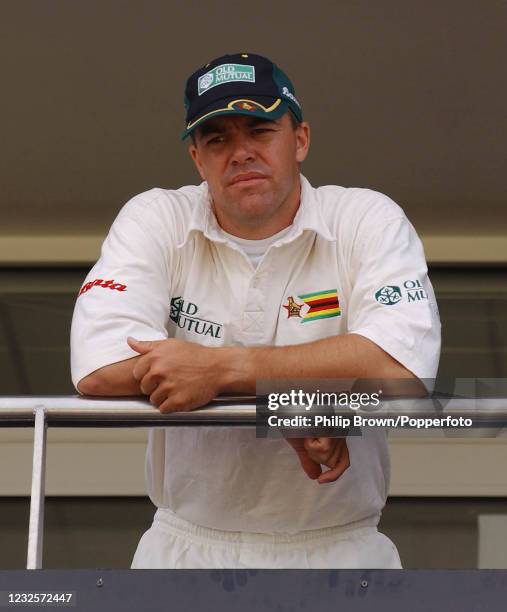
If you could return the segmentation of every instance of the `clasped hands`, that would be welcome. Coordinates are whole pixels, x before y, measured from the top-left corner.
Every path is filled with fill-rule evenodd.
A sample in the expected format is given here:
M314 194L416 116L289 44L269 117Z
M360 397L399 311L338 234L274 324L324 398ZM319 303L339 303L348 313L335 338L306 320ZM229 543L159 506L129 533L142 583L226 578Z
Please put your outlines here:
M236 369L230 362L232 356L227 353L227 347L218 349L176 339L153 341L139 341L129 337L127 341L130 347L140 355L133 369L133 376L139 383L140 389L162 413L191 410L207 404L219 394L234 387L232 371ZM350 465L350 461L346 438L312 437L303 438L285 438L297 454L302 468L308 476L322 484L336 481ZM329 467L327 471L322 472L322 466Z

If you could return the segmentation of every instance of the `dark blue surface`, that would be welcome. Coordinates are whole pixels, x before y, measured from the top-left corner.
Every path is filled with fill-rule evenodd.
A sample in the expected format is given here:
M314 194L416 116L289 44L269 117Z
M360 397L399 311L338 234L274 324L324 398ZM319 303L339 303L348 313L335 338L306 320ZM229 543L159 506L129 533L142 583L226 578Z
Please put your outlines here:
M0 571L0 591L29 591L33 592L72 591L77 592L76 606L68 610L95 612L150 612L154 611L229 612L247 612L263 610L270 612L325 612L374 610L378 612L420 612L457 610L461 612L498 612L507 610L507 570L451 570L447 571L415 570L145 570L32 570L32 571ZM11 605L4 610L28 607Z

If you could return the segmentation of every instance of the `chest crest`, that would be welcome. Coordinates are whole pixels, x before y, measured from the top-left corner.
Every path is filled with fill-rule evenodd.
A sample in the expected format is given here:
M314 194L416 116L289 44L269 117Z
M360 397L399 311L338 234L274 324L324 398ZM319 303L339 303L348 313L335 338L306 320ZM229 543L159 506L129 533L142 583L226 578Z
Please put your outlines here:
M341 316L341 310L339 302L337 289L330 289L316 292L297 294L295 298L294 295L288 296L287 303L281 306L287 311L287 318L299 318L301 324L311 322L317 320Z

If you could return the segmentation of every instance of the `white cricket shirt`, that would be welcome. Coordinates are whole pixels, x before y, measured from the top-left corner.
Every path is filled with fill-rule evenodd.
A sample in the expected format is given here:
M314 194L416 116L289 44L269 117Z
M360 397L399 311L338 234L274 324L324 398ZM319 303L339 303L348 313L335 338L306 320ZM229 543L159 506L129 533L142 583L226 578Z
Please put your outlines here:
M76 303L71 336L73 384L98 368L136 355L125 342L128 335L144 341L175 337L214 347L229 345L254 346L299 344L353 331L370 339L422 379L436 376L440 347L440 322L420 240L401 208L386 196L367 189L327 186L314 189L302 175L302 202L290 230L270 246L255 269L240 247L223 234L209 205L207 183L174 190L153 189L130 200L119 213L103 245L100 259L88 275ZM256 438L254 429L192 427L150 430L146 469L148 491L155 506L169 508L187 521L210 528L236 531L289 533L338 525L377 525L389 487L389 457L384 429L364 428L363 435L347 437L351 466L335 483L319 485L304 474L294 451L284 440Z

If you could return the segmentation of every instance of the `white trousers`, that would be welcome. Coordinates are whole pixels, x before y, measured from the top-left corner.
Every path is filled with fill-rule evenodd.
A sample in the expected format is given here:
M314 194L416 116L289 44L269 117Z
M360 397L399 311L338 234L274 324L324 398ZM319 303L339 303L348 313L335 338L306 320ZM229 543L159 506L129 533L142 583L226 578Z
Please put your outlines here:
M372 526L354 528L336 527L307 531L292 535L278 534L265 534L221 531L198 526L181 519L166 509L158 509L151 527L141 538L132 563L132 569L238 569L242 568L269 569L401 569L401 562L396 548L392 541Z

